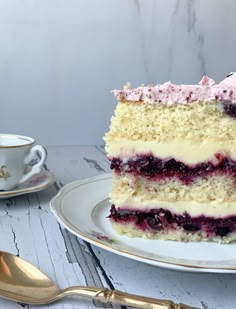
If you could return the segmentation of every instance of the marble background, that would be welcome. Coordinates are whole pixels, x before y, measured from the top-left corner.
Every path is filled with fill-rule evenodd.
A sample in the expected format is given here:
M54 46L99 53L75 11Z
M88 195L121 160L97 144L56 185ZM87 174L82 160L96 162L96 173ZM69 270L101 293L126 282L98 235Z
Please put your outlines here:
M0 0L0 81L1 133L19 133L33 136L41 143L48 145L103 144L102 137L108 129L111 116L116 104L110 90L122 87L129 80L134 87L142 83L158 83L170 80L177 83L197 83L205 73L218 81L222 79L231 71L236 71L235 54L236 38L235 34L236 22L235 14L236 8L236 0L84 0Z

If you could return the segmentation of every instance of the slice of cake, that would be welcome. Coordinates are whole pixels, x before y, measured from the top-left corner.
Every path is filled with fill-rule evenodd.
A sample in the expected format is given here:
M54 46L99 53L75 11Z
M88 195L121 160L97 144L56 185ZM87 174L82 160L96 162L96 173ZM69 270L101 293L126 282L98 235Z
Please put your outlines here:
M106 149L113 173L112 191L110 196L111 208L109 217L118 232L133 237L142 237L186 241L212 240L226 243L236 240L236 73L231 73L221 82L217 84L211 79L205 76L198 85L176 85L169 82L155 86L143 86L133 89L127 86L122 90L115 90L114 94L119 101L114 116L111 121L110 131L105 135Z

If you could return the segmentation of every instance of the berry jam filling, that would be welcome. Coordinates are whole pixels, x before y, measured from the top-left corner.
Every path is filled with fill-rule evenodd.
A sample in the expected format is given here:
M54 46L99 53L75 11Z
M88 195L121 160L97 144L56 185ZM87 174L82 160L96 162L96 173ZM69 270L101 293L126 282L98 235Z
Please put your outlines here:
M168 160L163 160L159 158L155 157L151 155L139 155L124 162L120 158L115 158L111 159L111 167L116 173L120 174L125 172L130 173L135 176L140 176L155 180L173 177L177 178L186 184L191 184L196 178L216 173L221 174L231 175L232 177L236 177L236 162L229 158L224 157L220 154L215 154L215 157L218 163L213 163L209 161L192 166L189 166L183 163L184 162L177 161L173 158Z
M232 104L231 102L227 101L221 101L221 104L225 113L234 118L236 118L236 104Z
M218 236L222 237L226 236L232 232L236 230L236 216L232 216L224 218L217 218L201 216L197 217L191 217L187 212L182 215L172 214L169 210L159 209L152 209L148 211L141 211L124 209L118 210L112 204L109 217L113 222L117 222L123 224L130 223L134 223L137 227L145 232L154 232L160 231L166 229L170 229L174 230L182 228L188 232L195 232L202 231L206 232L206 236Z

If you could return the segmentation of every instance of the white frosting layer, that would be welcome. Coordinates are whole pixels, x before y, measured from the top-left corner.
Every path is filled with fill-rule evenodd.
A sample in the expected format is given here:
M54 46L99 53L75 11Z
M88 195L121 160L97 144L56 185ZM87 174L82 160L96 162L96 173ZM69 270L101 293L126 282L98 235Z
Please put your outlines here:
M188 164L195 164L200 162L209 161L215 162L217 165L217 158L213 155L220 153L224 156L230 157L236 160L236 144L224 143L224 144L213 142L208 142L190 143L187 141L180 140L176 140L171 142L163 142L159 143L155 142L122 140L118 141L113 141L108 143L110 144L105 147L109 157L119 157L122 159L135 156L139 154L146 154L151 153L155 156L159 158L174 158L179 161L184 162Z
M144 200L135 197L131 198L127 198L123 195L121 198L111 202L115 204L116 208L125 209L147 210L150 209L161 208L170 210L172 213L181 214L186 212L193 217L204 215L204 216L215 217L224 217L236 214L236 202L224 202L217 200L207 203L202 203L191 201L182 201L172 202L152 200L148 200L148 198Z

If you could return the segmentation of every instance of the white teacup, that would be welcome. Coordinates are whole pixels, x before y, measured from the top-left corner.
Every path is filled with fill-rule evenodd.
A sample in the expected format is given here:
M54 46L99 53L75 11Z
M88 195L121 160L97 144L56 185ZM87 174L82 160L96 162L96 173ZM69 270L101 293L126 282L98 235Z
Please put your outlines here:
M0 190L9 190L24 182L30 178L34 175L39 173L42 169L47 157L47 153L44 147L40 145L34 145L35 141L33 138L25 136L12 134L0 134ZM41 158L32 166L31 170L26 173L25 172L27 166L33 158L35 158L38 153Z

